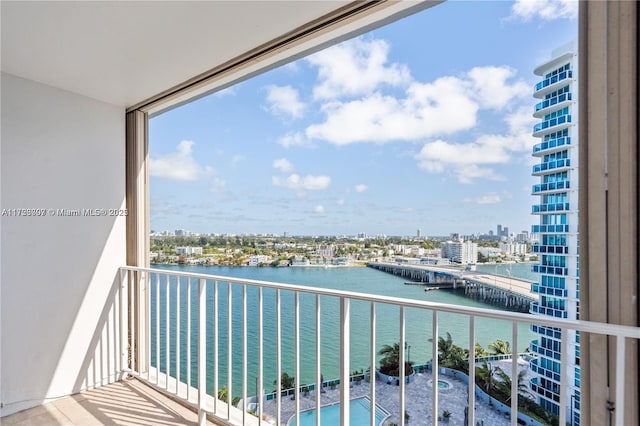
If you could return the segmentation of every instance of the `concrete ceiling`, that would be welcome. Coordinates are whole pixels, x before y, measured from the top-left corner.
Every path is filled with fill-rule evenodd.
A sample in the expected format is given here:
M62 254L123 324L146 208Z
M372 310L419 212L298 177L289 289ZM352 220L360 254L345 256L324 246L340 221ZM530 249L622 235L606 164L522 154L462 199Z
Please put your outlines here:
M187 80L344 5L350 1L159 1L122 2L118 1L32 2L2 0L1 5L1 71L125 107L133 105Z

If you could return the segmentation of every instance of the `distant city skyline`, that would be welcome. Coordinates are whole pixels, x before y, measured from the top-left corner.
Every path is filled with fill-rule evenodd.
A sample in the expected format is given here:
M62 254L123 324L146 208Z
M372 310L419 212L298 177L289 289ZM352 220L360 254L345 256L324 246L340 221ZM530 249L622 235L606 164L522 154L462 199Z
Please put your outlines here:
M358 232L354 232L343 234L297 234L284 231L280 233L262 232L242 232L238 233L224 232L198 232L183 228L169 229L151 229L150 234L153 236L207 236L213 235L228 236L259 236L285 238L292 237L301 237L318 236L360 238L397 237L423 239L435 237L440 238L446 237L447 238L457 239L461 238L465 239L470 236L481 237L494 237L497 241L501 238L516 237L524 235L529 236L530 232L526 230L515 232L508 231L508 227L503 227L509 234L495 232L492 230L475 232L475 233L464 234L457 232L451 232L440 235L425 235L421 232L417 232L413 234L389 234Z
M536 80L533 68L550 56L549 46L557 46L577 37L577 2L562 1L518 2L448 2L256 77L150 119L150 164L151 226L154 230L188 229L195 233L301 235L374 235L415 236L418 228L423 236L487 233L501 223L515 235L535 223L529 212L532 202L531 149L537 140L531 136L533 123L531 94Z

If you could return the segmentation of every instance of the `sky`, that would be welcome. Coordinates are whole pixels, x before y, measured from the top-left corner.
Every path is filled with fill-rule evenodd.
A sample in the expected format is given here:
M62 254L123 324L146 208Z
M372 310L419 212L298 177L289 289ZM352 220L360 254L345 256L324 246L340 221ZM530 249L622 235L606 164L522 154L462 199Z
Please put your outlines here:
M199 233L305 235L415 235L419 228L423 236L487 233L501 223L515 233L530 229L536 218L529 213L534 203L531 148L538 140L532 137L533 87L538 80L532 69L549 59L553 49L577 39L577 2L564 0L510 1L449 1L151 118L149 133L149 156L151 229L157 231L184 229Z

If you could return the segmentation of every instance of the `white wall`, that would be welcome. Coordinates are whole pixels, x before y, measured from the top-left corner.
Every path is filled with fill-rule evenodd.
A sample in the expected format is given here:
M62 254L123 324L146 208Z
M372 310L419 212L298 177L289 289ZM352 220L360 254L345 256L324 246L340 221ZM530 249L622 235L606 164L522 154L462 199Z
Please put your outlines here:
M122 108L3 73L1 79L1 185L0 207L4 211L1 219L0 306L0 417L113 379L117 368L116 310L113 305L113 293L117 267L125 263L125 217L54 217L49 210L44 217L12 216L12 209L113 209L124 208L125 190L125 114Z

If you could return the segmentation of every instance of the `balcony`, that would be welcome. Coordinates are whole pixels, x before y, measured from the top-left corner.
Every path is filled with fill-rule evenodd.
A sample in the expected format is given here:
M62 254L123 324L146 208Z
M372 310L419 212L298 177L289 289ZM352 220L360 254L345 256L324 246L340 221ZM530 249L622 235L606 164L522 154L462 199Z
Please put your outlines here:
M530 313L534 314L541 315L549 316L557 318L562 318L566 319L568 314L566 310L561 310L542 306L536 302L531 304Z
M546 204L532 205L532 214L538 214L550 212L567 211L571 208L569 203L548 203Z
M564 267L546 266L537 264L532 266L532 271L536 273L555 275L566 276L568 275L568 268Z
M349 425L350 401L357 397L366 397L369 405L382 410L367 410L371 425L377 424L380 412L404 425L404 417L396 414L406 411L416 413L419 405L430 413L439 413L448 404L449 393L427 385L446 377L446 381L454 381L455 371L440 368L437 359L425 360L418 377L411 382L402 370L397 385L372 380L366 371L361 375L362 381L351 374L351 342L355 332L370 335L366 356L369 368L377 366L376 351L382 342L376 342L378 312L390 309L396 310L400 357L406 359L407 328L414 325L407 320L409 313L420 312L430 319L430 324L420 323L426 338L444 335L444 318L454 316L468 325L469 341L475 341L475 321L483 319L508 321L512 329L511 347L518 347L518 324L527 324L552 329L560 335L564 352L569 348L568 329L612 336L622 351L627 342L623 337L640 338L639 328L587 322L569 321L509 312L293 285L209 275L124 267L120 271L113 296L114 311L109 320L119 320L117 341L101 344L115 359L119 370L180 401L197 412L198 424L205 424L207 416L234 424L267 424L266 420L280 425L294 419L298 425L303 411L315 408L315 416L323 415L322 408L330 401L339 402L341 424ZM313 379L283 392L268 393L272 385L264 378L276 376L275 389L281 388L281 374L287 367L294 377L300 377L304 362L304 368L312 367ZM323 349L320 338L322 327L335 308L339 337L332 354ZM474 383L474 368L470 368L470 381L456 383L472 404L482 395L479 389L466 383ZM339 376L331 381L323 377L324 360L338 353ZM364 331L352 315L356 306L370 315ZM515 425L519 416L515 402L518 398L511 398L514 402L506 411L512 420L501 420ZM241 400L234 405L228 405L221 395L223 388L228 396L238 394ZM561 400L560 422L566 421L568 401ZM265 362L267 350L275 350L275 365ZM397 411L385 409L386 401L397 398ZM266 321L266 308L274 308L275 323ZM118 396L113 384L103 388L105 393ZM621 384L625 369L623 362L616 371ZM470 367L475 367L474 346L470 345ZM437 424L437 416L423 418L425 424ZM431 354L438 350L436 339L431 339ZM560 386L569 386L565 373L560 378ZM513 374L517 374L518 363L509 363ZM471 410L469 420L474 424L476 414ZM292 322L283 321L285 311ZM316 392L317 388L326 389L326 393ZM285 341L294 345L286 349ZM309 332L313 339L307 342Z
M539 195L545 193L549 193L562 192L570 188L570 181L560 181L558 182L552 182L533 185L532 190L532 195Z
M566 289L546 287L536 283L532 284L532 288L531 292L534 294L539 294L548 295L556 297L568 297L568 292Z
M567 102L572 100L572 93L564 93L545 100L535 105L535 109L534 116L539 118L547 114L550 108L553 107L559 108L565 105Z
M571 166L570 159L557 159L559 160L554 160L534 165L533 169L533 173L534 176L542 174L547 171L552 170L569 168Z
M532 253L551 254L568 254L569 252L568 247L566 246L546 245L542 245L536 244L532 246Z
M532 225L531 229L533 233L569 233L569 225L563 224L558 225Z
M566 149L571 143L571 137L560 137L562 138L552 139L534 145L532 153L535 156L541 156L541 155L559 151L562 149Z
M555 131L560 130L569 126L572 121L571 115L563 115L556 118L549 119L537 124L533 128L533 136L538 137L542 135L547 129L552 129Z
M564 71L554 76L548 78L536 84L534 88L534 96L538 98L542 98L548 93L552 92L560 88L562 83L568 79L572 78L573 74L571 70L567 70L569 71Z

